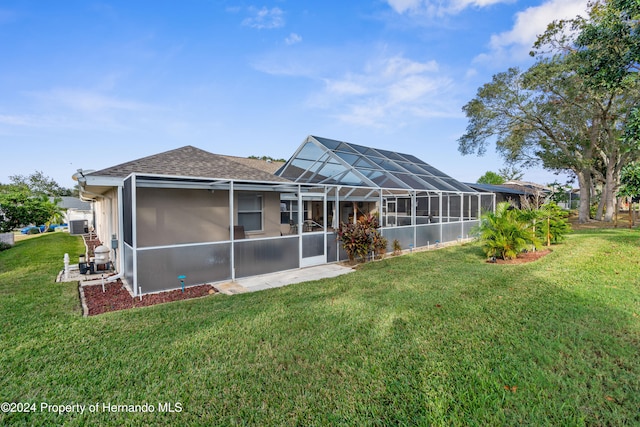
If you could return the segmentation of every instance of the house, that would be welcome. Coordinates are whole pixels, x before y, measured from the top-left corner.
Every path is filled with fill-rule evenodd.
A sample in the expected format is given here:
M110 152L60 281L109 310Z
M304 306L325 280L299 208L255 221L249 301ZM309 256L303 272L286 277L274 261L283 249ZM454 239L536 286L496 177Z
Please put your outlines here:
M79 220L86 220L90 226L93 226L93 211L90 202L84 201L76 197L66 196L61 196L59 197L50 197L50 201L53 202L57 200L57 204L63 211L63 223L68 224L72 221Z
M390 242L397 240L405 248L426 246L467 237L471 229L477 224L482 207L493 208L495 195L476 191L413 156L309 135L286 164L218 155L190 146L179 148L90 173L77 172L74 176L80 184L82 197L94 199L96 231L102 242L111 242L112 260L134 295L180 288L179 276L186 276L185 285L209 283L339 261L347 258L335 236L339 222L356 221L359 216L370 213L379 215L383 234Z
M512 188L500 185L472 183L465 183L470 187L478 191L494 193L496 195L495 202L497 204L506 201L519 208L521 207L521 201L522 197L527 197L528 193L520 189Z
M523 204L527 206L540 206L547 201L552 192L549 187L535 183L529 182L512 180L499 185L482 184L474 183L467 183L467 185L479 191L490 192L496 194L496 204L502 202L506 201L518 208L524 208Z

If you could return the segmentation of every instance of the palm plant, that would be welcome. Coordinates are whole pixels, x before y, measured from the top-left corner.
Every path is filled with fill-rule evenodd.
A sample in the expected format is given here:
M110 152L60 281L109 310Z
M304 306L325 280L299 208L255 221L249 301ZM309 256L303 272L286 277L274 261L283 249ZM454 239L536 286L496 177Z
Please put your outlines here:
M478 230L480 239L483 243L483 249L488 257L494 257L504 259L511 259L516 258L518 254L532 246L539 247L539 241L534 232L530 222L522 220L520 210L514 208L507 202L501 202L496 207L495 212L487 212L481 218L481 222Z
M537 235L542 238L547 246L558 243L564 239L565 235L571 231L571 227L568 221L567 222L568 213L564 211L553 201L542 206L539 211L542 224L537 231Z

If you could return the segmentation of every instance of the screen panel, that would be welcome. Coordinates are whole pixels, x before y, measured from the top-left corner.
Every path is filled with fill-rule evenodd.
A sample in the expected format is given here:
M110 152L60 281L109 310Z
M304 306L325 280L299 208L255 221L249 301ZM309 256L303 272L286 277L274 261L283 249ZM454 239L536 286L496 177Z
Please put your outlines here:
M185 286L222 281L231 279L231 265L230 252L231 244L227 242L199 245L181 246L141 250L137 250L138 274L138 288L142 287L142 292L147 293L181 288L181 283L177 276L186 275Z
M299 267L299 250L298 243L299 236L295 235L270 239L249 240L236 241L234 255L236 266L236 277L238 278L270 273L280 271L294 269Z

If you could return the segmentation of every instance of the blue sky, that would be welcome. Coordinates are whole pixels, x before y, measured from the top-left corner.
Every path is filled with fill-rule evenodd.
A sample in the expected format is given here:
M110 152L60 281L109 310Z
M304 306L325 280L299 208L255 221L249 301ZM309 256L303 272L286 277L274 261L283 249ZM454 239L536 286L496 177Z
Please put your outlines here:
M42 171L66 187L74 186L70 176L78 169L99 169L189 144L215 153L242 156L263 155L287 159L309 134L413 154L461 181L475 182L484 172L505 166L492 151L481 157L459 155L456 142L468 124L461 109L494 74L513 66L530 66L528 53L535 38L554 19L584 15L588 0L433 0L311 1L297 0L255 1L195 0L183 1L8 1L0 2L0 138L3 156L0 182L7 183L10 175ZM556 176L540 169L526 170L525 179L542 183L552 182Z

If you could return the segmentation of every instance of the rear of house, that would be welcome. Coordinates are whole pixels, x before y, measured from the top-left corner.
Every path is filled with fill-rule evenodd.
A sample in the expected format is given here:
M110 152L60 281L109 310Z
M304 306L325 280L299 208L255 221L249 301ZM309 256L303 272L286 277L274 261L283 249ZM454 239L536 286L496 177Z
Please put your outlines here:
M134 295L180 288L179 276L186 276L186 285L217 282L343 260L347 258L336 238L336 230L340 222L355 221L363 214L375 214L380 217L383 235L390 241L398 240L404 248L425 246L467 237L471 228L477 224L482 209L491 209L494 202L491 194L477 192L412 156L311 136L309 136L286 164L218 155L189 146L132 161L96 172L76 174L84 197L95 200L96 232L104 244L111 243L113 263Z

